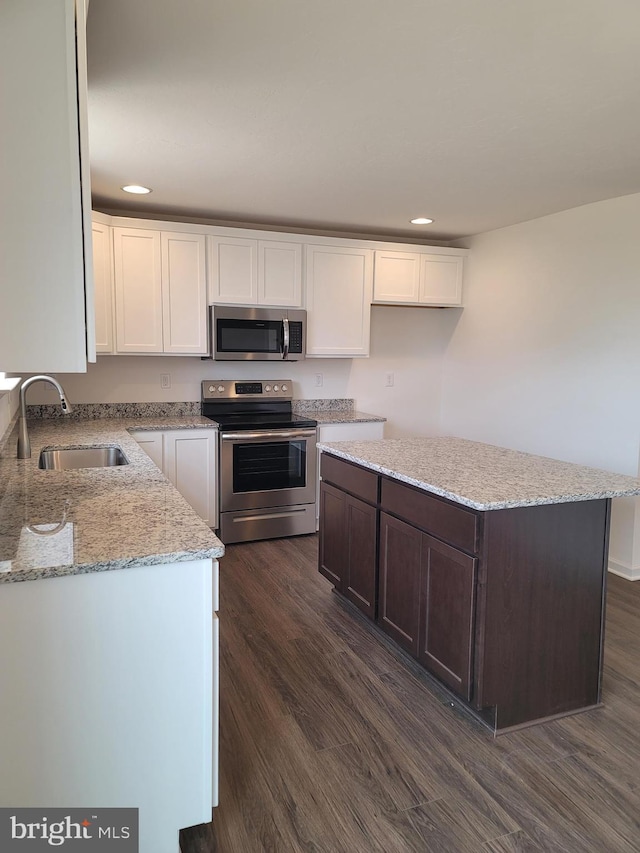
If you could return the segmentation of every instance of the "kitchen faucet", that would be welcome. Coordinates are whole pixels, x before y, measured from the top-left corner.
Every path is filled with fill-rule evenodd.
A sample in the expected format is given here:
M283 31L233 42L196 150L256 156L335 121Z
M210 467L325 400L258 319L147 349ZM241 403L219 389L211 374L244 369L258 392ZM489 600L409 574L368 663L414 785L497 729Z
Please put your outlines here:
M29 386L37 381L42 381L47 382L54 386L59 393L61 406L63 413L69 415L72 411L72 407L68 402L64 390L58 381L53 377L46 375L35 375L25 380L20 387L20 409L19 432L17 450L17 458L22 459L27 459L31 457L31 449L27 426L26 405L26 391Z

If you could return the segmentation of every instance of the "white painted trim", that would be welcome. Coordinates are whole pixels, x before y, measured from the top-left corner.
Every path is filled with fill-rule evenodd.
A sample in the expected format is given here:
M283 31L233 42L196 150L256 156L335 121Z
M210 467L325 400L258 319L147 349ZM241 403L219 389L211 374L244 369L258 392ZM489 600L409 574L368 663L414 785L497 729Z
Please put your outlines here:
M610 558L608 564L608 571L614 574L624 578L627 580L632 581L640 580L640 566L633 566Z

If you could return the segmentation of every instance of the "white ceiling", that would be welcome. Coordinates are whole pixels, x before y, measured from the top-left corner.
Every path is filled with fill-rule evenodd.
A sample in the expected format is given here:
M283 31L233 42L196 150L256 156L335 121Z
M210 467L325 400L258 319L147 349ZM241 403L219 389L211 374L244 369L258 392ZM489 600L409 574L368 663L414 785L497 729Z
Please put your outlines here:
M447 239L489 230L598 200L640 191L640 2L634 0L240 0L91 0L88 25L89 119L93 190L96 206L266 224ZM127 196L118 188L133 181L154 188L146 198ZM407 221L422 214L434 218L434 225L417 229Z

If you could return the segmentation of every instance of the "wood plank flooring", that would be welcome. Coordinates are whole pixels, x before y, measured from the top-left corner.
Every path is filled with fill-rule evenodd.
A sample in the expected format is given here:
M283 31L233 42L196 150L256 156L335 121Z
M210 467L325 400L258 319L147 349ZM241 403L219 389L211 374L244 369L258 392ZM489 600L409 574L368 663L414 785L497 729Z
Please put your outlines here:
M630 853L640 851L640 585L609 576L604 683L604 708L497 738L471 719L405 657L375 633L331 592L331 585L316 572L317 540L316 536L229 546L221 565L221 707L220 802L212 822L181 832L181 853L297 853L426 853L533 853Z

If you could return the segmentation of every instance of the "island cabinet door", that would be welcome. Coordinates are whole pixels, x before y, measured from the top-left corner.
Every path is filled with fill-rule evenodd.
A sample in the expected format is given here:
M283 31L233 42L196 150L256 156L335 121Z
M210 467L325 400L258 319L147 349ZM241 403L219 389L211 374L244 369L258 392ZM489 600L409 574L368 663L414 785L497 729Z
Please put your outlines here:
M377 513L376 508L322 481L320 496L321 503L320 520L319 571L333 583L335 587L370 618L375 620L376 600L376 577Z
M379 598L378 623L383 630L411 654L417 657L419 646L421 546L423 534L415 528L381 511L380 520Z
M376 553L377 513L376 508L350 495L346 495L346 534L347 564L343 590L346 597L370 618L375 620L376 610Z
M477 559L466 554L429 536L422 534L421 557L420 626L418 658L424 666L466 700L471 698L472 685L473 639Z
M322 481L320 491L319 559L318 571L334 584L336 588L342 591L346 572L346 503L347 495L342 491Z

